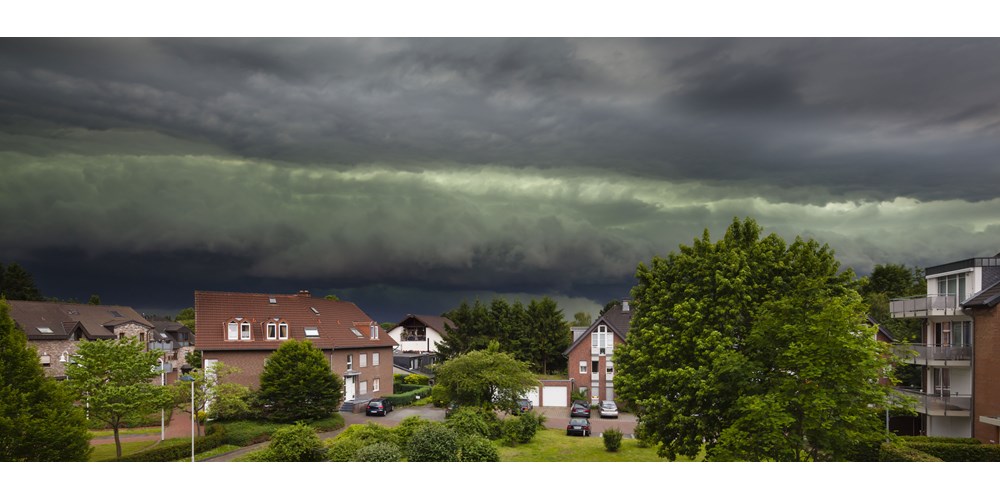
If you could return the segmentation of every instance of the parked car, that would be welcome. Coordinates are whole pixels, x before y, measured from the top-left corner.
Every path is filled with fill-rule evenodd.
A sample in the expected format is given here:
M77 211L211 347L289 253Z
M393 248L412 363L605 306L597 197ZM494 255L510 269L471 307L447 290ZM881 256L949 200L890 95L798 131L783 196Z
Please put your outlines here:
M531 401L527 399L521 399L517 401L517 405L515 409L514 414L519 414L525 412L531 411L533 409L533 405Z
M389 412L393 411L392 403L383 398L377 398L372 400L367 404L366 411L366 415L379 415L386 416Z
M618 418L618 409L615 402L606 400L601 402L600 409L600 418Z
M589 420L585 418L572 418L567 425L566 430L567 435L571 435L590 436L591 433L591 429Z
M574 417L589 418L591 413L589 405L585 402L581 400L575 400L571 407L570 417Z

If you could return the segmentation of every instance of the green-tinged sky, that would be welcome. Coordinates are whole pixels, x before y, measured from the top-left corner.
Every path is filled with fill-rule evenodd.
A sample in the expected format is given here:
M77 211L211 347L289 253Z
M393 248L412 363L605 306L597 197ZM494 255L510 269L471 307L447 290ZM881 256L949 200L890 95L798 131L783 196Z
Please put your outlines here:
M0 263L18 262L30 270L45 295L86 300L91 294L141 310L170 312L193 304L193 290L333 293L355 302L381 322L446 311L465 299L555 297L567 314L598 311L605 302L628 294L637 264L689 243L707 228L718 238L734 217L751 217L788 240L800 234L830 244L843 265L865 275L876 263L931 265L1000 252L1000 64L1000 39L84 39L0 40Z

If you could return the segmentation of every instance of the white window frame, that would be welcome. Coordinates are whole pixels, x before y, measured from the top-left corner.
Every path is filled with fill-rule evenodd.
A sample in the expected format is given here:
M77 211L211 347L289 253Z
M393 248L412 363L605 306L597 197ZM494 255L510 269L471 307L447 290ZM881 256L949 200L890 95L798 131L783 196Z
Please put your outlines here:
M240 322L240 340L252 340L252 331L251 324L247 322Z
M370 328L371 339L374 340L378 340L378 331L379 327L376 325L371 325Z
M372 392L379 392L380 388L380 380L379 378L375 378L374 377L372 386L373 384Z
M360 353L359 356L359 368L363 368L367 367L367 353Z
M367 381L360 381L359 384L359 395L363 395L367 394Z
M379 366L380 358L380 354L376 352L372 354L372 366Z
M266 338L269 340L277 340L277 324L273 322L269 322L266 326Z
M289 325L285 322L281 322L278 326L278 340L287 340L289 337Z
M239 340L239 323L235 321L230 321L227 325L227 340Z
M349 371L353 370L353 354L347 354L346 369Z
M305 327L304 332L305 332L305 336L311 338L319 337L318 327Z

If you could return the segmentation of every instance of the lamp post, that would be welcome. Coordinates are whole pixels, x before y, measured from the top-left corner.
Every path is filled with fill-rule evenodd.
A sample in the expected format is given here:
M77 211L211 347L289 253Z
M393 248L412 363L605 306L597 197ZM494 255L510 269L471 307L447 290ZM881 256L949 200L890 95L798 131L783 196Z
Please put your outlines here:
M195 416L194 393L194 377L189 374L193 368L190 364L185 364L180 368L183 374L180 378L180 380L191 383L191 462L195 462L195 448L194 444L195 436Z
M161 409L161 441L165 441L165 409ZM164 358L160 357L159 362L160 360L161 383L161 387L166 385L165 384Z

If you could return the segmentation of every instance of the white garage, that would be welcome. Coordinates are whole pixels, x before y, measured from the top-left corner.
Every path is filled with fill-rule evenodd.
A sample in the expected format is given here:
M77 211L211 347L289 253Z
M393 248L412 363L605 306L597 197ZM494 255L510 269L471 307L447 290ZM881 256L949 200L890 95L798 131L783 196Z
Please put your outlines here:
M525 398L529 400L533 406L540 406L539 396L539 392L537 387L527 392Z
M551 406L562 407L568 406L568 388L559 386L542 386L542 406L551 407Z

